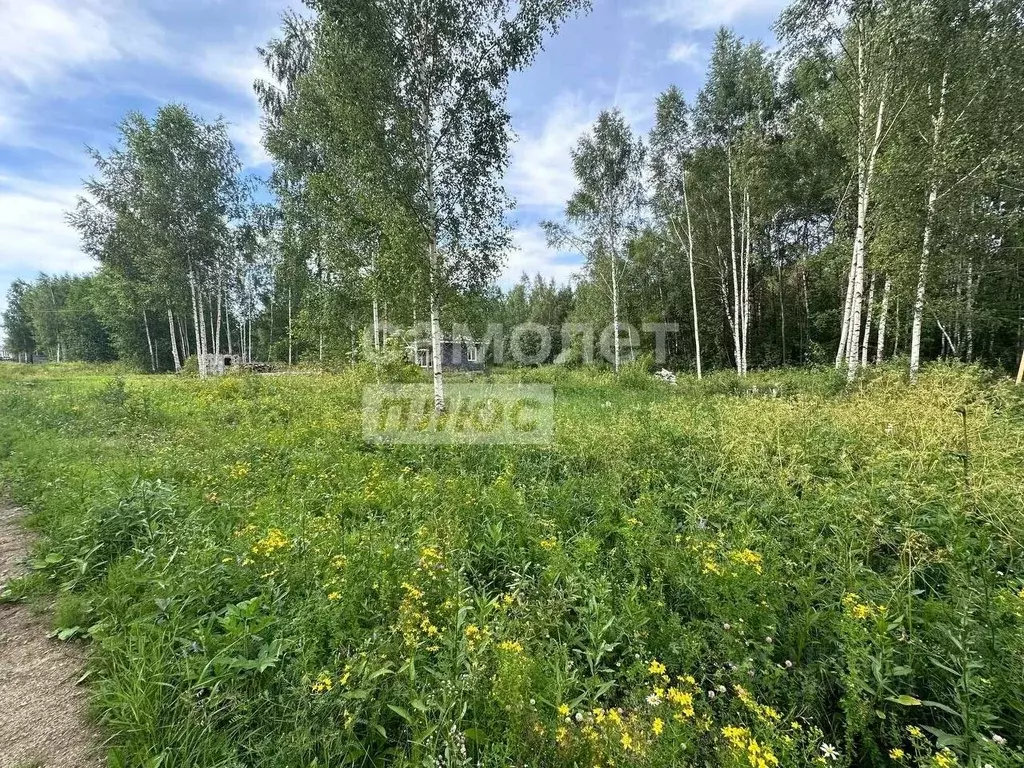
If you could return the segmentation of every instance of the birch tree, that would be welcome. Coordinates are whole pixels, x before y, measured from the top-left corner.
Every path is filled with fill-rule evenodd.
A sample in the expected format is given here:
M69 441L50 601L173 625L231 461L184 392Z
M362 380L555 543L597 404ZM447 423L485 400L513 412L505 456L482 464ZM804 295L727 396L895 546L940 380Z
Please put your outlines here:
M388 190L388 197L416 226L429 306L435 409L444 410L441 341L441 314L446 295L453 286L467 288L482 285L496 272L509 241L503 214L509 205L500 180L508 161L509 116L504 107L509 75L531 63L546 35L553 33L567 16L586 7L585 0L411 0L316 0L312 5L320 14L322 80L331 84L339 130L352 148L353 166L360 177L373 179Z
M621 343L620 292L628 240L638 231L644 200L643 180L645 149L641 140L636 137L621 112L616 109L600 113L590 132L580 138L572 152L572 165L577 187L565 208L565 224L545 223L549 241L555 247L574 246L587 257L590 270L604 285L610 298L614 371L618 372L621 364Z
M846 365L849 380L855 378L860 359L865 280L867 265L867 226L873 188L880 152L903 108L894 69L895 54L899 47L895 34L897 15L892 13L884 0L798 0L783 13L777 24L777 30L788 45L804 53L812 52L833 63L833 71L840 85L836 92L848 120L855 169L854 174L856 188L852 246L848 269L839 343L835 360L836 369Z
M688 108L680 90L673 85L657 98L655 125L650 134L649 143L651 156L650 168L654 186L653 209L676 246L686 254L690 291L696 370L697 378L702 379L702 361L695 270L694 232L687 187L688 166L693 150L690 132Z

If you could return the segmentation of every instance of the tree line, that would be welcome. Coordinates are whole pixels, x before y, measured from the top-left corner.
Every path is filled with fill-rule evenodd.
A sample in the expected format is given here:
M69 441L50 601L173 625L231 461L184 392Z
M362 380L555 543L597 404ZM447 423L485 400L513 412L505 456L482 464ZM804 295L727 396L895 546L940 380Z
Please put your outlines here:
M89 277L46 277L12 287L5 323L9 350L43 349L55 359L122 359L149 370L177 370L189 356L232 351L246 359L348 361L375 354L385 343L385 327L423 324L433 343L435 393L443 398L439 344L451 324L584 323L614 327L615 368L631 354L619 342L623 325L677 323L669 352L672 367L695 371L832 363L853 378L860 367L900 356L914 379L923 359L951 359L1014 367L1024 341L1021 216L1024 187L1024 18L1012 0L797 0L775 21L778 51L720 29L700 89L691 104L674 85L657 96L653 129L639 136L619 110L604 110L571 152L576 189L559 218L542 224L551 247L580 254L584 266L569 286L527 275L508 291L493 284L511 240L503 184L511 138L505 95L510 74L529 65L546 38L588 5L581 0L399 0L316 0L309 15L286 14L277 37L259 50L269 74L254 87L264 110L265 145L274 160L270 203L258 203L221 122L206 123L180 104L164 107L151 119L133 113L122 122L118 147L91 155L98 170L69 220L100 267Z

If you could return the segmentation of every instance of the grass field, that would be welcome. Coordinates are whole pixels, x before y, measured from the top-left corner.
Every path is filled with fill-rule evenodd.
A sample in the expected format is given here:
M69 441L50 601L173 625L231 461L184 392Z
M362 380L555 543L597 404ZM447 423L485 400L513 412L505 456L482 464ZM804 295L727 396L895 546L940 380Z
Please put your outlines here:
M876 371L849 391L833 371L760 373L743 382L724 374L671 387L634 375L619 383L606 373L547 369L499 374L507 380L547 381L556 387L556 442L550 446L375 446L363 442L360 404L367 373L206 380L128 375L71 366L42 369L0 366L0 478L43 535L30 576L16 585L8 600L57 594L56 625L62 638L90 640L94 702L112 742L112 766L649 766L1014 766L1024 764L1024 395L974 368L931 367L913 389L896 369Z

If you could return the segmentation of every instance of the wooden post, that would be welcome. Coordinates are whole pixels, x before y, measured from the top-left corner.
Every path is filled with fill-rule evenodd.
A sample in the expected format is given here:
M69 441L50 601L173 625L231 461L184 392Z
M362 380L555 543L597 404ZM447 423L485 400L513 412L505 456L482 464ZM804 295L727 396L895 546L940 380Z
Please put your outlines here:
M1020 362L1016 379L1016 385L1019 386L1024 382L1024 350L1022 350Z

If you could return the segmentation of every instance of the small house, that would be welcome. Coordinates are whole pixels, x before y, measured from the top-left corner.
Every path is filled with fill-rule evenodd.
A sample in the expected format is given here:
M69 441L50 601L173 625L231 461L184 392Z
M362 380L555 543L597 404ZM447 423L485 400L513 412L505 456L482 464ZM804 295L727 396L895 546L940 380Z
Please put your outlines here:
M443 338L440 343L442 369L458 371L484 371L483 356L479 345L474 341L466 337ZM433 347L430 339L419 339L407 345L406 349L408 358L411 363L426 370L431 370L433 366Z

